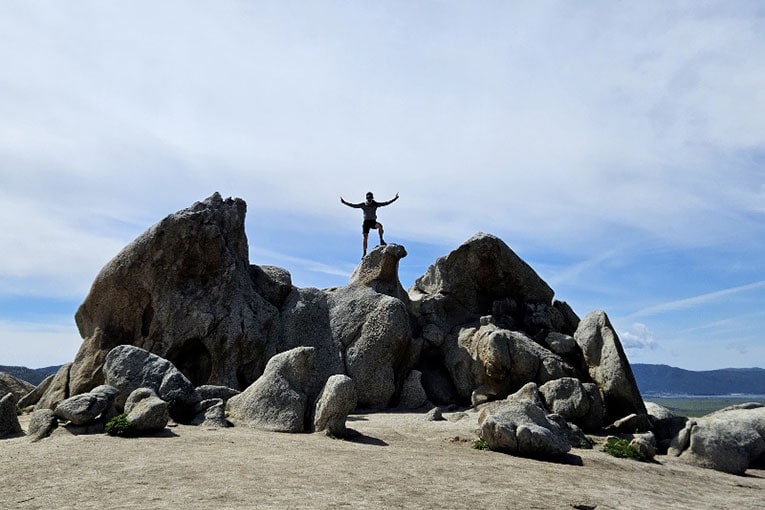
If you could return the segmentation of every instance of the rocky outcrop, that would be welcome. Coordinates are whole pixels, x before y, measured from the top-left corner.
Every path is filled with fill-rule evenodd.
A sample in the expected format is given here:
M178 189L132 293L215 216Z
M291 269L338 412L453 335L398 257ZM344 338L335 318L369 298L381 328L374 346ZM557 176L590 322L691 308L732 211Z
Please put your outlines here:
M412 362L410 351L411 333L406 305L399 299L382 294L365 285L355 283L342 288L332 290L329 295L330 321L333 338L344 348L345 364L345 373L355 381L360 406L368 408L383 408L391 405L397 386L407 374Z
M754 406L725 409L695 420L689 420L673 441L669 453L693 464L734 474L743 475L749 467L765 467L765 406L756 403Z
M5 395L8 393L13 393L16 400L19 401L30 392L34 390L35 386L25 381L4 372L0 372L0 395Z
M554 299L553 290L500 239L480 232L430 266L407 293L398 278L399 263L407 254L404 246L393 244L376 247L361 261L345 286L322 290L296 288L288 271L277 267L250 265L244 226L246 204L240 199L223 199L217 194L165 218L128 245L101 270L75 317L84 342L73 363L61 368L42 393L36 408L53 408L106 382L120 390L114 405L120 408L131 391L147 387L169 406L170 415L179 422L226 426L225 408L233 420L272 430L299 431L310 429L318 411L324 416L329 381L352 380L357 405L363 408L420 407L430 403L476 405L495 400L505 406L505 398L532 383L537 402L528 401L552 417L552 431L568 420L585 429L601 428L604 415L615 419L631 413L646 414L619 340L602 312L581 321L568 304ZM339 416L319 425L341 432ZM535 429L526 422L519 422L522 431ZM545 409L537 388L544 387Z
M575 340L581 349L591 378L598 386L602 393L606 408L607 419L615 420L633 413L646 415L646 410L632 371L619 339L604 311L594 311L587 315L580 323L574 335Z
M278 309L257 293L250 272L247 240L244 232L245 202L239 199L223 199L217 194L163 219L126 247L101 270L75 317L83 343L72 365L69 391L72 395L82 393L104 382L103 366L107 353L118 345L127 344L142 348L169 360L196 385L215 384L238 388L255 380L266 366L263 353L278 329Z
M268 363L262 376L249 387L240 394L230 398L226 405L227 414L233 419L255 428L284 432L303 432L306 428L306 414L308 407L308 391L313 377L316 352L313 347L297 347L297 348L275 355Z

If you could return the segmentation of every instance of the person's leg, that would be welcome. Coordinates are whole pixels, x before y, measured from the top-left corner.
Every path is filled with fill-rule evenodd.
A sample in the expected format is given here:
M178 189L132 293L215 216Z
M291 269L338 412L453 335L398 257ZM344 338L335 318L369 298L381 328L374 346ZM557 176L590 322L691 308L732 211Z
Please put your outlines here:
M376 227L379 233L380 240L380 244L382 245L386 245L386 243L383 238L383 226L380 222L376 223Z
M368 232L364 232L363 235L363 256L365 256L367 252L368 240Z

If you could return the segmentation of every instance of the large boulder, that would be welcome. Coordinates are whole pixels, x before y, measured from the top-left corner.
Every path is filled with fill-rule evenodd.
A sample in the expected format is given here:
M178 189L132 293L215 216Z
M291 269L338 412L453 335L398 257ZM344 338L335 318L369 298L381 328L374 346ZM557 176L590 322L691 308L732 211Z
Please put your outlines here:
M448 335L441 350L444 352L444 363L461 397L465 400L470 399L473 405L489 400L505 398L510 392L529 382L541 384L551 380L574 375L576 371L560 357L535 342L522 332L504 329L490 323L479 326L465 327L459 329L457 335Z
M17 410L17 401L15 395L9 392L0 399L0 438L11 437L22 434L23 432L18 419Z
M19 407L24 408L36 405L54 381L56 374L51 374L44 379L31 391L19 399Z
M121 345L111 350L106 357L104 365L104 373L107 384L120 390L115 403L118 409L124 407L126 398L135 390L139 388L148 388L154 391L159 397L170 405L170 411L173 417L181 421L185 421L190 418L192 408L200 399L191 382L169 361L138 347L127 345Z
M107 385L103 385L97 387L86 393L76 395L63 400L59 402L54 410L54 415L59 419L70 422L73 425L83 425L95 420L110 409L118 392L116 389Z
M52 410L48 409L38 409L31 413L28 427L27 434L31 442L36 442L49 436L50 436L54 429L58 427L58 420Z
M285 298L280 312L281 316L278 340L268 347L265 353L268 360L276 354L302 346L310 346L315 349L314 376L308 389L309 398L315 399L327 379L334 374L343 374L345 370L342 344L334 338L330 320L330 307L327 293L314 288L299 289L295 287Z
M606 421L612 421L631 414L645 415L647 413L631 368L620 341L605 312L596 310L587 315L580 323L573 337L581 349L590 377L598 386L603 396L606 409Z
M516 324L525 326L530 305L542 305L547 313L561 315L552 307L553 291L530 266L514 253L500 238L484 233L478 233L449 254L439 258L423 275L418 278L408 292L413 304L413 310L423 326L431 324L448 333L455 326L472 322L485 315L500 315Z
M58 402L70 396L69 389L69 380L72 363L66 363L60 367L56 373L45 380L37 387L42 387L42 393L36 400L35 409L54 409Z
M169 216L150 228L122 250L101 270L75 317L83 343L72 366L68 387L68 395L83 393L104 382L103 366L108 353L118 345L134 345L172 361L195 385L214 384L240 388L249 384L261 374L266 361L262 353L278 329L278 312L275 306L259 295L251 277L244 223L246 204L242 199L223 199L217 192L207 199Z
M727 409L716 412L695 420L689 420L673 441L669 453L693 464L742 476L749 467L765 467L765 406L760 404L756 407Z
M315 404L313 427L316 432L324 431L328 435L335 437L342 437L348 434L345 424L347 417L355 408L357 404L357 395L354 382L347 376L338 374L330 377L327 381Z
M164 429L170 420L168 403L158 397L154 390L147 388L139 388L130 393L126 400L124 410L126 414L126 418L136 432L150 432Z
M8 393L13 393L17 401L20 401L22 398L35 389L35 386L23 380L4 372L0 372L0 395L4 395Z
M407 307L401 300L378 292L367 286L357 282L329 292L330 322L333 337L344 349L346 373L356 384L359 407L380 409L391 405L398 386L408 374L413 361L411 351L412 338Z
M240 421L254 428L285 432L302 432L306 429L308 394L314 374L316 351L313 347L298 347L274 356L269 361L262 376L240 394L230 398L226 404L226 410L230 418Z
M521 399L513 401L509 401L500 406L495 407L479 421L480 435L486 442L490 449L520 456L554 460L560 460L571 448L566 430L560 427L555 421L548 419L547 414L544 409L535 404L530 400Z
M576 378L565 377L544 383L538 388L547 409L552 413L556 414L586 430L595 430L601 428L603 424L604 410L602 398L596 385L591 383L583 383Z

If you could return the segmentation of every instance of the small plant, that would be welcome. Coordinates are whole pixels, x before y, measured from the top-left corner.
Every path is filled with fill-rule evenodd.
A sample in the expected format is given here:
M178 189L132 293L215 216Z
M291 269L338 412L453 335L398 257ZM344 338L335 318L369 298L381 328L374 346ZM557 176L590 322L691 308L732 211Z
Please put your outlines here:
M472 446L474 449L483 450L488 450L489 448L488 444L484 438L480 437L479 437L472 442Z
M105 431L107 434L112 436L129 437L133 436L135 432L131 423L127 418L127 415L123 413L114 417L107 422L105 426Z
M603 448L603 451L615 457L622 458L629 458L640 461L644 461L647 460L639 450L630 444L629 440L611 437L607 440Z
M23 409L19 406L17 404L16 411L16 415L19 416L23 414Z

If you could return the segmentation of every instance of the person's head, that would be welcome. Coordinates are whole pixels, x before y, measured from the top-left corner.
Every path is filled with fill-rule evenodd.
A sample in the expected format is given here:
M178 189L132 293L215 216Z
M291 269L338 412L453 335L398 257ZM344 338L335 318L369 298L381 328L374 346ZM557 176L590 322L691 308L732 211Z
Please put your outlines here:
M369 203L370 202L374 200L373 193L371 192L367 192L366 195L366 199Z

